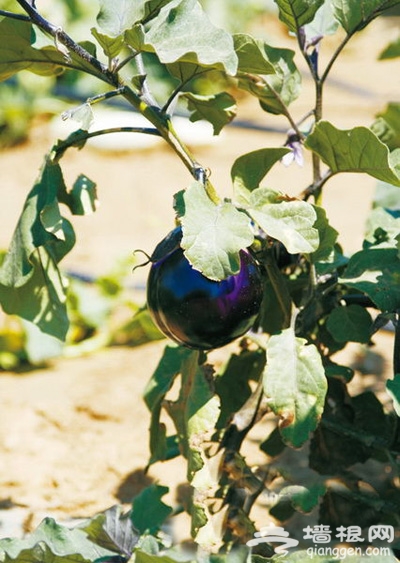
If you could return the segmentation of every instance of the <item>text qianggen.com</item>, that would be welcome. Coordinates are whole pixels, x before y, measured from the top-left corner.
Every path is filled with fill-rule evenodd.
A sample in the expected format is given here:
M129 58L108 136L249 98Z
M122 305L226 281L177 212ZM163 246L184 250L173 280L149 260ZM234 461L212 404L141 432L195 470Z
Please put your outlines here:
M363 556L386 557L392 555L391 549L387 547L369 547L365 548L357 547L311 547L306 550L307 554L311 559L315 557L334 557L332 558L343 560L348 557L355 556L359 557Z

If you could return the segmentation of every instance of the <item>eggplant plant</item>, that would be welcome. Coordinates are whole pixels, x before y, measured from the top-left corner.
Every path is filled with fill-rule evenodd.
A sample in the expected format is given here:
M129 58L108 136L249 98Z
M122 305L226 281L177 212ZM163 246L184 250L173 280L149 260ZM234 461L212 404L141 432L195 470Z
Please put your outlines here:
M352 37L400 5L400 0L275 0L276 16L292 38L292 49L277 47L246 33L231 33L214 25L198 0L99 0L99 12L86 41L78 42L42 12L39 0L1 1L0 6L0 77L4 81L23 70L46 76L72 72L96 78L99 89L79 106L65 108L65 117L78 121L77 130L50 148L37 181L28 194L11 242L0 269L0 302L3 310L35 324L43 332L64 340L70 327L66 305L68 283L59 265L75 244L73 224L63 216L63 205L74 215L84 215L95 210L95 182L81 174L72 187L65 184L61 166L63 155L72 148L82 149L91 137L122 131L160 136L188 171L188 185L178 187L174 198L175 230L153 251L147 292L148 310L169 341L143 396L150 412L149 467L181 455L186 461L190 495L180 506L168 507L162 499L168 489L160 483L140 492L126 514L115 507L70 530L48 519L30 536L22 540L0 540L0 561L53 561L168 563L172 560L277 562L313 560L323 563L340 560L393 562L399 553L400 495L398 475L400 446L400 269L399 240L400 134L399 103L393 101L367 126L344 130L324 119L324 88ZM185 103L192 123L203 118L211 123L216 136L233 121L242 98L254 96L262 114L280 115L287 131L278 144L242 154L231 164L232 196L224 199L211 181L207 163L200 163L175 131L172 119L177 104ZM379 191L362 248L349 257L324 208L324 192L332 178L349 173L367 174L379 181ZM393 328L393 376L385 383L389 409L372 389L353 395L348 389L355 370L336 361L336 354L352 342L369 345L375 333L390 323ZM148 126L92 130L92 105L118 97L148 120ZM297 189L297 198L280 192L264 180L274 166L310 162L310 181ZM165 524L185 510L191 523L192 550L179 549L166 539ZM302 95L300 60L315 88L306 116L297 116L291 103ZM266 463L257 465L242 452L249 434L256 426L268 430L258 444ZM149 63L168 79L169 93L159 101L151 89ZM258 504L273 527L257 530L252 514ZM382 38L382 57L399 57L399 41L386 45ZM198 82L213 77L211 93L199 91ZM218 347L226 360L213 364L211 349ZM165 415L172 421L174 432L167 431Z

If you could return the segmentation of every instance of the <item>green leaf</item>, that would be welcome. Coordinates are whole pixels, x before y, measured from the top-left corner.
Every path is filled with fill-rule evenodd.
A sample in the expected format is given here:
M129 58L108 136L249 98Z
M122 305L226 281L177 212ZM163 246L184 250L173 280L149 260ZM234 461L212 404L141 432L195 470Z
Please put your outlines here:
M142 549L136 549L134 557L136 563L176 563L176 560L166 555L155 554L153 553L148 553Z
M124 555L133 553L134 548L137 544L139 539L139 532L134 528L128 513L123 513L121 505L116 505L99 514L89 520L79 524L79 528L86 532L89 538L94 543L112 552L120 553Z
M178 62L171 63L166 66L171 75L178 80L182 84L188 84L192 80L197 77L212 69L195 63L182 61L176 61Z
M336 341L341 342L354 342L367 343L370 341L372 325L372 319L369 313L363 307L353 304L348 306L335 308L328 317L327 322L327 329Z
M274 70L274 74L270 74L262 77L255 75L242 73L239 77L239 87L249 92L258 98L263 109L268 112L274 114L281 114L287 112L287 107L298 97L301 87L301 76L293 60L295 54L293 50L276 48L264 45L264 50L266 55Z
M399 0L332 0L334 8L334 15L339 22L348 34L352 34L363 29L374 19L390 8L399 4Z
M294 447L300 447L308 438L310 434L317 426L323 411L327 387L327 383L321 358L317 349L314 345L308 345L306 340L295 336L294 330L290 328L283 331L278 335L271 336L267 348L267 363L264 375L264 393L270 400L269 405L275 414L281 418L280 429L283 440ZM282 358L286 359L282 363Z
M104 53L109 59L113 59L118 56L122 49L124 45L124 39L123 35L119 35L116 37L111 37L105 34L100 33L96 28L92 28L91 31L92 34L102 48Z
M376 188L373 200L373 205L374 209L380 208L384 208L384 211L389 210L397 213L391 215L396 217L400 209L400 203L399 192L398 187L388 184L384 182L378 182ZM386 230L386 225L384 227Z
M237 108L235 99L229 94L224 92L214 95L206 96L196 95L189 92L184 94L184 96L188 101L188 108L191 113L190 117L190 121L194 122L203 119L209 122L213 125L214 135L218 135L224 126L231 122L235 117Z
M398 37L398 38L388 44L379 55L379 60L386 60L396 58L400 56L400 37Z
M150 433L150 451L151 457L149 463L150 464L167 459L168 450L165 425L160 420L162 403L166 395L172 386L176 376L180 373L182 362L191 352L182 347L170 346L166 346L162 357L156 369L146 387L144 393L144 400L151 414Z
M161 526L172 512L172 508L164 503L161 499L169 491L168 487L152 484L139 493L133 500L133 505L130 517L133 525L140 533L154 533L158 531Z
M357 253L352 256L347 267L344 272L340 282L349 287L353 287L367 294L383 312L390 311L394 311L400 308L400 260L398 254L398 250L394 248L381 248L368 248Z
M215 388L220 400L220 414L217 427L221 429L225 428L234 413L240 409L251 394L250 379L257 381L262 373L265 362L265 356L261 348L254 351L244 350L238 355L232 354L229 359L218 371L215 378Z
M400 418L400 374L396 374L393 379L387 380L386 384L386 388L388 393L393 401L393 406L396 413Z
M268 57L268 47L266 43L260 40L258 40L247 34L234 34L233 37L235 50L238 57L238 71L247 73L264 74L262 75L269 74L276 72Z
M73 214L81 216L91 214L95 212L98 206L98 200L96 188L96 184L84 175L81 173L75 182L70 193L69 204L70 209Z
M307 40L311 42L316 38L334 34L337 30L339 24L333 17L333 6L331 0L328 0L323 3L317 11L313 20L304 26L304 28Z
M386 145L369 129L365 127L359 127L349 130L339 130L327 121L321 121L315 126L313 131L306 140L305 146L320 156L324 163L328 165L333 173L346 172L365 173L378 179L395 185L400 186L400 150L390 153Z
M365 240L373 244L384 242L388 246L397 247L398 242L398 238L400 234L400 217L394 217L392 213L380 207L377 207L371 211L367 219ZM394 188L397 192L397 201L399 204L398 191L398 187Z
M72 227L68 221L61 216L57 197L59 192L65 196L66 189L59 165L47 161L38 181L28 195L8 252L0 269L0 301L4 312L18 315L27 320L34 322L41 330L62 340L65 338L69 324L66 309L66 296L67 282L58 270L58 262L74 247L75 239Z
M293 254L300 253L310 253L316 251L319 245L319 237L317 229L313 226L317 218L316 212L313 206L307 202L295 200L285 201L284 196L266 188L259 188L250 193L250 207L248 211L251 216L258 225L270 236L278 240L284 244L289 253Z
M372 124L371 129L379 138L383 142L388 146L389 150L393 150L400 147L400 103L392 102L388 104L383 112L377 114L377 120Z
M0 45L0 80L5 80L20 70L27 69L33 72L38 72L46 74L58 74L63 71L60 65L63 58L61 54L55 49L51 50L39 50L32 47L34 40L34 32L31 23L9 18L5 18L0 21L0 35L2 38Z
M326 492L326 486L322 483L318 483L307 488L303 486L295 485L284 487L280 492L280 496L285 497L289 497L292 505L299 512L307 514L311 512L318 504L320 499Z
M284 148L263 148L243 155L237 158L232 167L231 174L234 189L235 197L239 204L248 206L250 198L250 192L258 188L260 183L275 163L279 161L282 157L290 151L290 149Z
M230 202L224 202L216 205L208 196L202 183L194 182L183 195L184 205L184 210L180 210L183 236L181 244L186 256L192 265L210 279L220 280L238 272L240 268L239 250L251 245L254 238L249 217L245 213L238 211Z
M97 23L106 34L110 37L116 38L124 33L124 31L130 28L135 24L141 21L144 16L145 10L145 2L142 0L132 2L128 0L99 0L100 10L97 19Z
M197 0L179 0L162 8L156 18L154 18L150 27L145 36L145 43L142 48L147 51L155 52L162 63L168 64L178 61L183 61L223 70L232 75L236 74L237 66L237 57L234 50L232 37L226 32L213 26L208 17Z
M10 561L17 561L27 563L36 563L39 561L42 563L90 563L102 557L115 555L115 553L96 545L89 540L85 532L77 528L68 528L60 525L50 518L45 518L34 532L23 539L4 539L0 540L0 557L3 555L2 561L6 563Z
M286 24L290 31L297 33L300 28L313 20L317 11L324 2L324 0L274 0L278 6L279 12L279 17L282 22Z
M314 206L317 215L317 219L314 225L319 234L319 245L317 250L311 254L313 262L323 261L327 259L332 255L338 235L338 233L329 223L327 218L325 209L319 206Z
M30 23L6 17L0 21L0 35L3 39L0 43L0 81L5 80L14 74L25 69L40 75L58 75L66 68L72 68L85 71L102 79L104 78L101 72L96 70L91 64L72 52L68 52L68 56L56 48L53 42L34 28ZM81 46L92 53L93 44L85 42Z

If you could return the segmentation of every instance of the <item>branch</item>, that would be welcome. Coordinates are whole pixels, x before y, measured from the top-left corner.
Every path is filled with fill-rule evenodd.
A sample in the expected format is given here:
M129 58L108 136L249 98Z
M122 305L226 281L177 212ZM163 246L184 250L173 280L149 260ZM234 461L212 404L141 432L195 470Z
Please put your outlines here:
M4 10L0 10L0 16L4 16L9 18L27 22L31 22L31 18L22 14L19 14L11 12Z
M26 0L16 0L28 15L31 22L39 27L44 32L54 37L55 41L64 45L69 50L73 52L79 57L91 65L99 73L103 76L105 81L115 86L118 86L118 79L116 75L108 70L108 68L95 57L92 56L88 51L78 44L67 34L59 27L56 26L41 16L30 2Z
M59 160L68 149L72 147L81 147L83 143L92 138L108 134L125 132L123 133L139 133L157 136L160 136L160 132L156 128L136 127L115 127L91 132L79 130L72 134L66 139L58 143L53 149L53 158L55 162Z

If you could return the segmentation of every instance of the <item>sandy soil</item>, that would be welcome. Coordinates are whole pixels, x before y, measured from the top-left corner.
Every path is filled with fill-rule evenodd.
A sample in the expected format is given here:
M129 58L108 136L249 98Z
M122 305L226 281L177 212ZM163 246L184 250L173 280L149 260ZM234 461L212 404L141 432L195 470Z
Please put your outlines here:
M59 518L88 516L117 502L128 502L137 491L154 479L171 485L170 501L174 496L174 487L184 480L185 469L179 460L153 467L146 477L142 471L148 459L147 438L149 415L140 398L147 381L157 363L164 344L162 342L134 349L113 348L86 357L56 360L48 369L40 369L24 374L0 373L0 509L0 536L15 532L5 517L12 507L16 516L15 523L29 529L45 515L52 514ZM90 148L81 152L71 150L64 160L63 169L69 183L82 171L97 182L101 207L93 216L73 219L79 242L65 261L65 267L95 276L109 269L118 258L130 255L134 247L150 251L173 225L172 195L190 182L189 174L165 147L145 151L105 152ZM326 95L326 117L343 129L360 124L369 125L388 100L398 99L399 77L398 62L376 62L376 56L394 34L392 21L386 20L375 24L349 46ZM0 209L0 247L7 247L25 197L35 178L45 152L52 144L52 129L47 125L39 124L33 129L28 143L0 154L2 205ZM342 234L342 243L349 254L359 248L375 185L374 179L359 175L347 175L333 180L326 189L325 202L331 222ZM230 195L230 168L235 158L244 152L267 146L280 146L285 138L272 133L250 131L229 127L219 139L210 145L193 147L199 161L211 169L213 181L220 193ZM294 196L310 182L309 172L294 166L286 170L277 165L269 176L268 184ZM388 375L392 336L383 333L377 339L373 360L383 359L383 366L374 362L362 365L375 383L378 375L381 384ZM239 117L243 119L257 119L266 126L282 125L282 121L259 112L254 102L244 101ZM310 83L305 80L305 93L292 109L298 118L309 109ZM146 271L135 272L134 282L143 283ZM261 510L257 515L259 526L266 524ZM188 532L182 521L182 537ZM353 354L359 354L359 347L353 347Z

